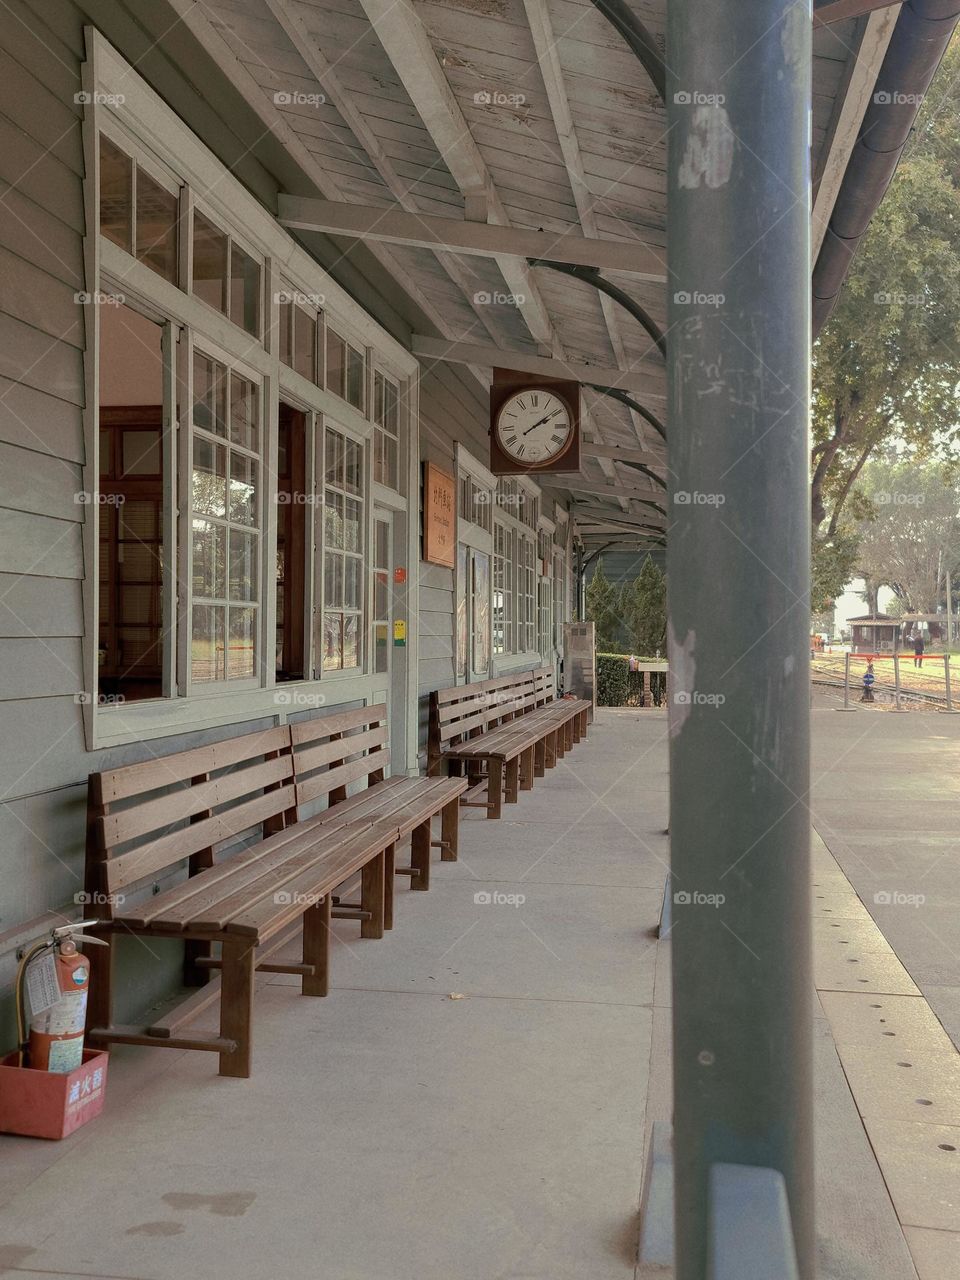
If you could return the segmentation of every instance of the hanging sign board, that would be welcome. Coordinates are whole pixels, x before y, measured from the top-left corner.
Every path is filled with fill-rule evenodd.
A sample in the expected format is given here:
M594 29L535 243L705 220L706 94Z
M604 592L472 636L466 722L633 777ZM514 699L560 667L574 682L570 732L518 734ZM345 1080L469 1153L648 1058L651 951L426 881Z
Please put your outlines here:
M431 463L425 463L423 489L423 558L427 562L453 568L456 561L456 485L454 476Z
M406 643L406 620L396 619L393 624L393 641L395 647L404 647Z

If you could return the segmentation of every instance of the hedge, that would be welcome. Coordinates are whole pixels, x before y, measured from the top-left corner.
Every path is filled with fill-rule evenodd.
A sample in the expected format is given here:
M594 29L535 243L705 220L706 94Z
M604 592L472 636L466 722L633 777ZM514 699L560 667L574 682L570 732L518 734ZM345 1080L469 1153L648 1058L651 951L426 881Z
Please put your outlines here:
M596 658L597 705L615 707L642 705L642 673L629 671L629 656L604 653L597 653ZM658 673L651 673L650 681L651 693L655 704L660 705L662 698L663 676ZM642 662L652 662L658 659L642 658Z

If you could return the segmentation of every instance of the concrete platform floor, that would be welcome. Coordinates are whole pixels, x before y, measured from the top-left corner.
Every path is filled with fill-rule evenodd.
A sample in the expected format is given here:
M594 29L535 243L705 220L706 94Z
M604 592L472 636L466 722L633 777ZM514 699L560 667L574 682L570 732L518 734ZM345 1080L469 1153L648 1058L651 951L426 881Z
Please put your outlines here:
M396 929L382 941L359 941L356 924L338 922L331 996L305 1000L289 975L263 975L256 999L254 1076L247 1082L219 1078L213 1055L118 1047L111 1056L107 1112L62 1144L0 1139L0 1275L129 1280L251 1280L301 1274L332 1280L624 1280L633 1278L644 1137L652 1120L669 1117L669 944L654 939L668 860L666 718L661 712L601 712L589 739L496 824L465 813L458 864L436 864L430 893L414 893L398 881ZM916 1280L911 1254L835 1046L835 1027L816 1003L818 1186L822 1275L830 1280ZM922 1280L954 1276L953 1232L918 1227L906 1211L913 1258L926 1258ZM833 761L855 736L855 717L816 712L818 743ZM852 911L861 904L822 845L817 868ZM853 1016L840 1018L871 1044L873 1011ZM918 1003L899 1017L916 1037L927 1029ZM865 912L856 922L858 942L877 944ZM864 1086L886 1105L883 1089L868 1077ZM885 1127L878 1140L904 1150ZM960 750L960 727L945 726Z

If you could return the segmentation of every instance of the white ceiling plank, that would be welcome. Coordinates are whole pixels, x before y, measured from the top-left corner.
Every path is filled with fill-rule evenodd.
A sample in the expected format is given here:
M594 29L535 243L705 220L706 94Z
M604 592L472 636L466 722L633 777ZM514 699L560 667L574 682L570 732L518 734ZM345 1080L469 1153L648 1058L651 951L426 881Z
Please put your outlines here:
M417 334L412 338L412 350L415 355L426 358L482 366L509 368L533 374L572 380L587 384L599 384L641 394L647 399L665 403L666 397L656 376L648 371L626 370L576 362L563 358L547 358L465 342L452 342Z

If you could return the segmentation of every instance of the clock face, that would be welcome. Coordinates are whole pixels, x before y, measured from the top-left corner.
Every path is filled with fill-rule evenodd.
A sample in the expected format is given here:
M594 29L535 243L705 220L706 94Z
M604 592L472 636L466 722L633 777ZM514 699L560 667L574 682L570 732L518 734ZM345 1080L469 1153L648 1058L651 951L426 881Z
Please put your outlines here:
M501 449L512 459L523 466L534 468L548 464L563 454L570 444L572 436L571 414L567 403L551 392L542 388L523 390L512 395L503 404L497 417L496 430Z

